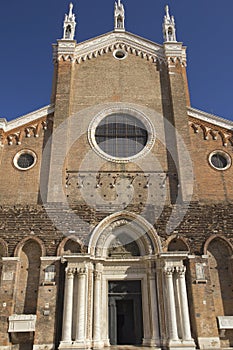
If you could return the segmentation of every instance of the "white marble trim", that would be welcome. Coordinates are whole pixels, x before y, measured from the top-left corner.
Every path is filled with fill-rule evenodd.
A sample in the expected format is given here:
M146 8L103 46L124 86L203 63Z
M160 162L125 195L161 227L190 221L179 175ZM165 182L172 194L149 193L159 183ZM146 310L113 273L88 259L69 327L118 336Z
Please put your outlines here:
M9 122L8 123L6 119L0 119L0 129L2 129L6 132L22 126L29 123L33 122L38 119L50 114L54 112L54 106L52 105L48 105L44 107L42 107L42 108L25 115L15 119Z

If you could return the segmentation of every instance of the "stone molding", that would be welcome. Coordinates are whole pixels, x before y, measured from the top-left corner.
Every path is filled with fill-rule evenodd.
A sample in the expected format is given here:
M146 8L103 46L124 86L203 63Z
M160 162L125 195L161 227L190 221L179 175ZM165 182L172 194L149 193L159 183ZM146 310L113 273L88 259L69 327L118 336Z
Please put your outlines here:
M25 115L15 119L9 122L8 123L6 119L0 119L0 127L4 132L8 132L14 129L19 128L26 125L34 122L41 118L53 113L54 111L54 105L48 105L46 106L41 108L37 110Z
M4 119L0 119L0 146L4 146L6 144L11 145L9 146L16 145L21 145L23 138L27 138L34 137L38 138L42 133L42 132L47 130L50 119L52 122L52 118L48 116L54 112L54 107L49 105L37 111L31 113L22 117L18 118L14 121L8 122Z
M167 59L168 65L170 68L174 66L177 63L175 62L180 62L181 65L185 67L186 67L187 63L186 51L186 47L183 47L182 43L180 42L167 42L169 43L164 43L164 47L165 55Z
M133 108L125 107L119 106L121 107L115 107L107 108L98 113L95 117L91 122L88 128L88 139L91 146L96 153L101 157L109 161L119 163L126 163L130 162L135 159L143 157L151 150L154 145L156 137L156 133L153 125L150 121L145 114L138 110ZM141 121L144 125L147 131L148 135L148 139L146 144L142 150L138 153L132 156L128 157L115 157L108 154L103 151L99 146L96 141L95 136L96 129L102 120L103 120L110 115L115 113L122 114L126 114L136 118Z
M228 130L221 129L217 125L217 129L211 125L206 125L205 122L197 121L191 121L190 119L189 124L191 128L192 128L194 133L197 134L200 132L202 133L204 141L205 140L218 140L219 137L222 141L222 144L225 148L229 145L233 145L233 133Z
M20 314L22 315L18 315L14 314L16 315L9 316L9 327L8 332L34 332L35 330L36 319L36 315L26 315Z
M163 50L162 46L130 33L128 32L116 32L114 31L84 42L79 44L75 48L76 42L66 42L58 41L58 44L53 46L53 57L55 61L66 60L72 61L78 63L78 64L87 60L101 56L109 52L112 52L116 49L122 49L129 53L131 53L142 58L155 63L156 62L166 61Z
M187 110L188 116L201 120L201 121L209 123L220 127L229 130L233 130L233 122L217 116L191 107L188 107Z

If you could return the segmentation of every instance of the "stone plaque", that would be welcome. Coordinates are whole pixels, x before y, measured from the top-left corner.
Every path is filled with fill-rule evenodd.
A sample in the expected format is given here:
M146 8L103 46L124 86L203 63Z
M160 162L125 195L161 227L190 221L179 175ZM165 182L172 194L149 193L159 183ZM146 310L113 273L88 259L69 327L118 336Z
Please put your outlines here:
M205 278L204 267L202 263L196 263L196 279L199 280L205 280Z
M12 281L14 276L14 273L12 272L4 272L3 275L3 281Z
M13 315L9 317L9 327L8 332L30 332L35 331L36 315Z
M219 329L233 329L233 316L218 316L217 319L218 319Z

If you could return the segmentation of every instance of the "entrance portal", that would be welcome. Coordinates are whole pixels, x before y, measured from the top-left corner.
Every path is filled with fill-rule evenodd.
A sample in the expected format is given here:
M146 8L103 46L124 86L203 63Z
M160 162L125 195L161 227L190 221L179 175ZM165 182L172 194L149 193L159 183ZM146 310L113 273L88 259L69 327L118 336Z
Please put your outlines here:
M142 329L142 308L141 285L141 281L110 281L109 284L109 336L111 345L137 345L142 343L143 332Z

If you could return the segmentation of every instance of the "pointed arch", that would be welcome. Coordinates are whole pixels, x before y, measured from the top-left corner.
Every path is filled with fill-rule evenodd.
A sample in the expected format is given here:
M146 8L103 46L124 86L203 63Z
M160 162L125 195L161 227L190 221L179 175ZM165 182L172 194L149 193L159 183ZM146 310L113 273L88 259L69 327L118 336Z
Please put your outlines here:
M172 235L172 236L168 238L167 243L167 251L190 251L189 245L188 244L185 238L176 235Z
M57 256L61 256L70 254L74 254L83 252L84 248L82 243L78 240L76 236L69 236L65 238L64 238L59 245L57 251Z
M20 264L19 277L18 282L16 307L15 312L18 314L36 314L37 306L38 294L39 288L41 260L43 245L39 239L32 237L27 237L19 243L17 247L15 252L20 259Z
M208 239L205 246L205 252L208 256L208 262L211 284L212 289L214 297L214 303L216 316L229 316L232 314L233 292L232 290L233 286L232 279L233 281L233 273L231 263L232 254L233 250L231 245L226 238L220 235L216 235Z
M225 237L221 235L217 235L219 234L211 236L206 240L206 241L204 245L204 255L208 255L208 247L212 240L219 239L217 240L223 241L229 251L229 254L233 255L233 247L229 240Z
M0 281L1 283L2 267L3 267L2 262L2 258L7 256L8 254L8 247L6 243L3 239L0 238Z
M108 253L108 250L114 243L117 239L124 247L129 244L135 243L138 247L141 256L158 253L162 251L160 240L153 226L145 219L139 215L126 211L122 211L111 215L110 215L101 221L93 231L89 243L88 252L91 256L106 257ZM136 246L132 249L136 250Z
M7 257L8 253L8 246L6 242L2 239L0 237L0 258L5 257Z
M44 243L37 237L28 236L21 240L17 245L14 252L14 257L18 257L24 245L27 241L32 240L36 241L39 245L41 249L42 256L46 256L46 249Z

